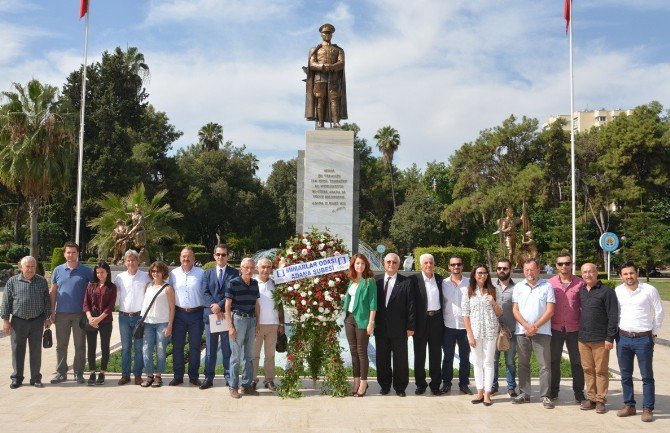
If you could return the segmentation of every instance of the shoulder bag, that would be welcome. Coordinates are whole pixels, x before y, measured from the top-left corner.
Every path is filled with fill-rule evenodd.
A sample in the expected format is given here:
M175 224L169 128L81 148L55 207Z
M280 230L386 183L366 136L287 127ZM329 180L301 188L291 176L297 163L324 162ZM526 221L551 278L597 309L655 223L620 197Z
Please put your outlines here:
M497 349L504 352L510 350L511 344L510 340L511 338L511 334L509 330L508 330L506 326L501 324L500 326L499 333L497 340Z
M154 296L151 301L147 309L140 320L136 324L133 331L133 335L135 339L143 339L144 333L144 322L146 317L148 313L151 309L157 297L164 289L168 285L166 282L159 290Z

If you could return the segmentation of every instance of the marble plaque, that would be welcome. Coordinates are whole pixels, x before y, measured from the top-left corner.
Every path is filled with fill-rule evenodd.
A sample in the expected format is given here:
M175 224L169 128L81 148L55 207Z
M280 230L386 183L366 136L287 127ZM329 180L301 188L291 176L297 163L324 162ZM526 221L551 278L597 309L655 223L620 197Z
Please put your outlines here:
M341 238L353 254L358 251L358 227L359 223L358 208L358 162L354 149L353 140L354 136L352 131L345 131L338 129L321 129L306 132L306 150L298 155L298 179L296 224L297 231L308 231L313 227L331 232Z

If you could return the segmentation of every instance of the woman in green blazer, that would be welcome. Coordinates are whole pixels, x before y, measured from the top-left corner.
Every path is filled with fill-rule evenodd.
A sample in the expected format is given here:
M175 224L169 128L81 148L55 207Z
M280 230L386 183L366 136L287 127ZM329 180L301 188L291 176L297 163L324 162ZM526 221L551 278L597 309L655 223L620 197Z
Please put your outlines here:
M374 329L374 324L377 307L377 288L369 261L363 254L355 254L351 259L348 275L350 280L344 300L345 320L345 332L350 348L354 378L354 384L352 395L358 397L363 397L368 389L367 376L369 368L367 349L369 338Z

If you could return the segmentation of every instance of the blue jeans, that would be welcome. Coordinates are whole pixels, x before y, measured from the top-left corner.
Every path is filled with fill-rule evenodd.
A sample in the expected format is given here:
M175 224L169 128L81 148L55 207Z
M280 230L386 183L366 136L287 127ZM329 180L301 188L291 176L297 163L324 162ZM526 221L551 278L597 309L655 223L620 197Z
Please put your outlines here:
M135 341L143 341L143 352L144 364L147 375L160 374L165 373L166 355L166 351L169 339L164 333L167 326L167 322L165 323L153 324L145 323L144 339ZM156 347L157 357L157 367L154 371L153 356L154 347Z
M640 373L642 379L643 399L642 407L653 411L655 403L655 383L652 366L654 344L652 336L632 338L619 334L616 346L618 362L621 372L621 379L624 402L627 405L635 406L633 383L632 375L634 367L634 357L637 356Z
M133 333L134 327L141 317L140 315L130 317L119 314L119 330L121 339L122 355L122 376L130 376L131 368L131 343L134 349L134 363L133 374L136 376L141 376L144 365L143 358L143 344L141 339L133 339Z
M224 376L227 382L230 380L230 363L231 349L228 331L217 333L210 333L210 328L209 323L205 323L206 343L205 374L205 379L212 382L215 375L215 370L217 362L217 355L219 344L221 349L222 359L222 364L224 368Z
M459 388L469 386L470 364L469 356L470 354L470 348L467 337L467 331L464 329L457 329L445 327L444 330L442 346L444 354L444 358L442 364L442 372L443 386L450 386L453 378L453 362L455 354L455 347L458 343L459 353Z
M231 373L229 383L230 388L234 389L238 388L240 384L239 377L240 356L243 355L242 387L251 387L253 379L253 354L256 318L252 317L243 317L233 313L233 323L236 333L236 339L229 338L231 351L230 364Z
M515 362L516 350L517 345L515 336L510 337L510 349L505 352L496 351L494 358L494 371L493 388L496 389L499 387L498 381L499 375L498 369L499 364L500 354L503 353L506 367L507 390L515 390L517 385L515 380L516 372L516 366Z
M187 331L189 335L189 365L188 372L189 380L197 380L199 375L200 361L200 353L201 341L204 328L202 308L192 312L187 312L176 309L172 335L173 343L173 362L174 378L178 380L183 380L185 369L185 347L186 335Z

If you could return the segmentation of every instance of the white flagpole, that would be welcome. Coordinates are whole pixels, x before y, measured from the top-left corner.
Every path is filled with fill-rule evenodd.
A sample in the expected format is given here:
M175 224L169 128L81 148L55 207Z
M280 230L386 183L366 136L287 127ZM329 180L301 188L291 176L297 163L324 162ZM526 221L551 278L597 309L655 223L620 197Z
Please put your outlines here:
M77 199L76 218L75 241L79 246L80 238L81 208L82 176L83 178L83 150L85 109L86 95L86 87L87 81L86 77L87 73L87 61L88 39L90 12L90 0L89 0L88 7L86 14L85 36L84 55L82 75L82 85L81 100L80 121L78 155Z
M570 81L570 141L571 163L571 209L572 217L571 221L572 225L572 262L573 274L576 274L577 253L576 244L576 187L575 164L575 140L574 103L574 83L573 60L573 34L572 30L573 26L572 13L572 0L570 1L569 37L569 59Z

